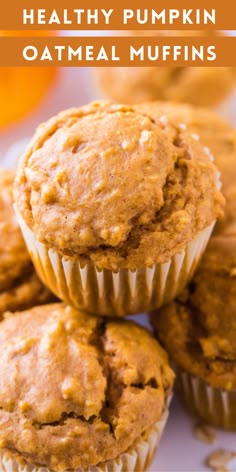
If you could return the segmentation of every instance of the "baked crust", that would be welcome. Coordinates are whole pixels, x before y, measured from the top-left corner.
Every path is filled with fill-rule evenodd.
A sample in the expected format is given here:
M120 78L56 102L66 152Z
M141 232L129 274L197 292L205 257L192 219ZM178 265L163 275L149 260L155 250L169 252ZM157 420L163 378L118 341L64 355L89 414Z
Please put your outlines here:
M177 301L163 308L151 317L158 337L175 363L188 372L199 377L207 383L217 388L236 390L236 286L235 282L236 272L236 237L231 237L218 236L211 239L202 261L194 278L187 289Z
M1 448L14 454L26 462L48 467L53 470L61 471L69 469L83 468L117 457L129 447L160 419L171 391L174 375L168 364L167 355L148 331L129 321L109 321L90 316L63 304L53 304L34 308L6 318L0 325L0 440Z
M236 130L227 122L211 111L203 108L196 108L189 105L173 103L157 102L142 104L137 106L138 110L152 115L156 121L164 114L172 125L186 125L189 132L199 139L203 145L208 147L214 159L215 164L221 173L222 191L226 199L226 203L224 217L219 220L215 229L215 233L227 232L227 234L236 234L236 189L235 185L236 177Z
M222 212L223 198L218 189L218 173L204 147L186 131L172 125L165 119L154 120L152 115L129 106L98 102L84 107L63 112L39 127L19 165L15 186L15 197L18 210L39 241L68 258L79 258L83 263L92 260L98 268L116 270L120 268L136 269L167 261L175 254L180 252L202 230L212 223Z

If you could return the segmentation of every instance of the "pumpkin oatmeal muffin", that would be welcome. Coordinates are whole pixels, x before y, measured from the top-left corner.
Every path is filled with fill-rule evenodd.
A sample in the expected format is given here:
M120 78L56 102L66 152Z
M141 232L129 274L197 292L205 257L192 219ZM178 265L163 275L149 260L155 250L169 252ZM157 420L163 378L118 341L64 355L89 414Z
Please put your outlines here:
M164 346L177 367L178 377L178 388L180 397L189 409L206 421L216 426L229 429L236 429L236 285L235 281L236 273L236 237L225 237L221 235L211 239L202 261L196 274L185 293L173 303L161 309L158 317L152 315L152 321L158 337Z
M196 106L207 106L211 107L219 104L234 90L236 78L235 69L231 67L166 67L150 66L142 67L110 67L96 68L94 72L96 81L99 87L105 96L118 102L134 104L149 101L159 100L189 103ZM148 36L153 37L153 44L158 42L158 36L197 36L211 36L215 33L204 31L183 31L179 32L173 31L156 31L156 35L154 31L129 31L121 33L132 37L139 36Z
M52 304L34 308L6 318L0 325L0 452L1 470L11 472L21 471L40 471L61 472L67 470L87 471L91 465L94 472L111 471L128 471L144 470L151 459L168 415L168 408L174 376L168 364L167 355L147 330L129 321L109 321L83 313L63 304Z
M19 164L15 185L15 198L20 224L33 260L42 279L62 300L91 312L108 315L124 315L153 309L170 300L185 286L192 274L207 242L216 218L222 213L223 198L219 190L219 174L204 147L187 132L171 125L164 116L155 121L150 114L144 113L130 106L112 104L105 102L95 102L81 108L64 111L39 127Z
M36 274L20 230L13 208L13 197L12 190L15 173L14 171L0 169L0 264L0 320L5 311L9 310L14 311L29 308L36 304L41 304L49 302L53 297L46 287L44 287Z
M203 108L195 108L190 105L162 102L152 102L138 105L137 109L145 113L152 114L153 119L157 120L164 115L173 125L182 127L187 126L188 130L196 140L200 140L203 145L206 146L206 150L214 161L221 173L222 191L226 199L226 203L224 217L219 220L216 226L215 232L219 233L236 234L236 188L235 184L236 180L236 130L226 121L213 112Z

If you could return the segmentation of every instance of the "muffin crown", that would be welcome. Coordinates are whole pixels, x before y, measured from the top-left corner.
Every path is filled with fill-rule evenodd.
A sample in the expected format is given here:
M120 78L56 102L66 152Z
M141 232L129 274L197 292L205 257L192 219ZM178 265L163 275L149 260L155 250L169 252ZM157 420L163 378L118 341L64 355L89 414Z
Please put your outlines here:
M176 129L162 116L156 121L149 115L129 107L100 102L85 107L64 112L40 127L21 160L16 181L15 194L18 210L39 240L67 257L78 257L87 262L91 259L98 267L116 270L120 267L132 268L148 266L156 262L164 262L181 249L200 231L213 222L221 211L222 201L217 188L217 172L204 148L185 131ZM154 254L149 254L152 246Z
M200 339L200 343L206 357L214 358L215 357L236 360L236 307L235 303L236 293L236 237L226 238L223 236L213 237L210 242L193 282L189 299L192 307L199 311L199 321L204 331Z
M235 391L236 385L236 312L235 300L236 294L236 285L235 281L236 273L236 237L217 236L211 239L197 272L189 286L177 300L159 311L158 316L151 318L159 338L175 363L191 374L198 376L208 383L216 387Z
M16 451L29 462L45 465L53 469L62 470L69 468L84 467L114 458L129 447L143 433L153 426L161 418L173 381L173 374L168 365L166 354L146 330L130 322L104 322L62 304L56 304L36 308L8 318L0 324L0 366L1 370L0 387L0 439L2 447Z

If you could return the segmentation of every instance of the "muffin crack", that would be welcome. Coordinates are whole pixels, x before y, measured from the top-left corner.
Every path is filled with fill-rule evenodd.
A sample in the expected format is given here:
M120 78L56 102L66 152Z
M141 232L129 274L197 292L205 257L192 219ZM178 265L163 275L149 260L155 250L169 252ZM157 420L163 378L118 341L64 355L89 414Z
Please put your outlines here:
M166 380L172 385L174 375L168 365L167 357L150 333L139 326L129 321L103 320L61 303L32 309L8 318L1 323L0 341L2 374L0 387L1 405L0 437L2 448L7 451L19 451L20 458L28 463L60 471L84 468L117 458L152 428L160 419L166 404L164 391L162 385ZM16 347L24 349L20 356L14 356ZM157 392L156 383L161 386ZM161 372L161 364L166 368ZM144 408L148 404L150 408Z
M88 418L86 418L82 415L78 415L77 413L72 411L68 413L69 412L63 411L65 412L62 412L59 419L55 421L43 423L42 422L34 421L33 420L32 425L38 429L42 429L46 427L52 427L65 426L69 419L81 420L79 421L86 423L93 424L98 417L96 415L92 415Z
M157 382L155 378L152 377L146 382L131 383L131 387L137 388L142 390L147 387L150 387L154 389L158 389L159 387Z
M159 388L156 378L152 377L144 380L142 372L137 371L137 379L135 382L129 381L125 381L120 375L120 370L126 369L129 366L125 364L123 365L115 366L116 352L114 348L110 344L107 331L107 322L102 321L98 324L95 330L94 330L90 339L91 344L96 347L98 354L98 360L103 369L103 373L106 379L107 383L105 392L105 396L102 407L100 411L100 419L109 426L111 435L116 439L116 430L119 419L119 410L117 410L117 406L121 400L125 390L131 388L131 389L144 390L148 388L155 390Z
M103 102L63 112L50 120L39 128L21 161L15 184L15 198L19 213L37 240L48 249L52 249L61 256L80 262L90 262L100 269L112 270L145 268L157 263L164 263L183 250L196 235L212 223L221 212L223 201L217 187L216 170L203 146L188 133L185 124L174 124L162 113L154 115L149 109ZM41 145L48 139L47 145L41 151ZM57 136L52 134L58 130Z
M107 361L107 354L105 350L105 345L104 341L107 327L106 321L98 322L98 323L90 338L90 343L95 347L97 351L98 361L102 368L103 374L106 379L106 383L105 396L102 407L100 411L100 417L103 422L109 426L110 432L114 439L116 439L115 432L115 427L110 416L108 413L112 407L112 404L110 396L110 392L111 372L109 367L109 363Z

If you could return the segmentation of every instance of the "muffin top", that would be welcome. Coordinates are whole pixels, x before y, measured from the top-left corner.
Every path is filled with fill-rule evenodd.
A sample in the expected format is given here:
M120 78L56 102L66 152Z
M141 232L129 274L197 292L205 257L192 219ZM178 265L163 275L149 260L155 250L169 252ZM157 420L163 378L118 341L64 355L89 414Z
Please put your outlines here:
M221 102L221 100L231 92L235 84L236 75L234 68L226 67L157 67L153 61L153 66L145 67L114 67L96 68L95 74L98 84L107 96L113 100L132 104L141 103L146 101L165 100L180 102L190 103L196 106L213 106ZM143 31L139 30L122 32L122 36L126 35L133 36L148 36L152 37L152 54L155 54L154 46L158 44L158 37L162 36L214 36L214 32L202 31Z
M70 258L78 257L85 262L92 260L98 267L116 270L120 268L134 269L149 266L157 262L164 262L184 248L202 229L211 224L221 212L223 199L219 191L218 173L202 145L185 131L173 126L162 116L156 120L150 115L128 106L97 102L84 107L63 112L39 127L20 162L15 185L15 198L19 212L38 239L49 247Z
M197 139L199 138L201 142L206 147L205 151L211 153L214 158L215 163L221 173L222 191L226 199L226 204L224 217L218 221L216 228L217 233L225 232L229 233L236 234L236 188L235 184L236 180L236 130L227 122L211 111L203 108L195 108L190 105L160 102L142 104L137 106L137 110L146 113L151 114L156 121L162 115L166 116L173 126L181 126L186 125L189 132Z
M219 388L236 389L236 307L235 303L236 295L236 237L227 237L219 236L211 239L198 270L188 289L173 303L161 309L157 316L152 318L158 336L174 361L184 369L189 372L200 377L207 382Z
M18 224L17 219L13 210L13 194L12 190L15 173L14 171L0 169L0 257L0 319L5 311L10 310L14 311L30 307L36 304L44 303L50 300L52 296L39 280L34 270Z
M83 313L63 304L54 304L35 308L6 318L0 325L0 443L5 452L9 451L27 462L48 467L53 470L62 471L69 469L83 468L117 457L152 427L161 417L172 387L174 375L169 367L166 354L147 330L129 321L105 321L92 316L88 317Z

